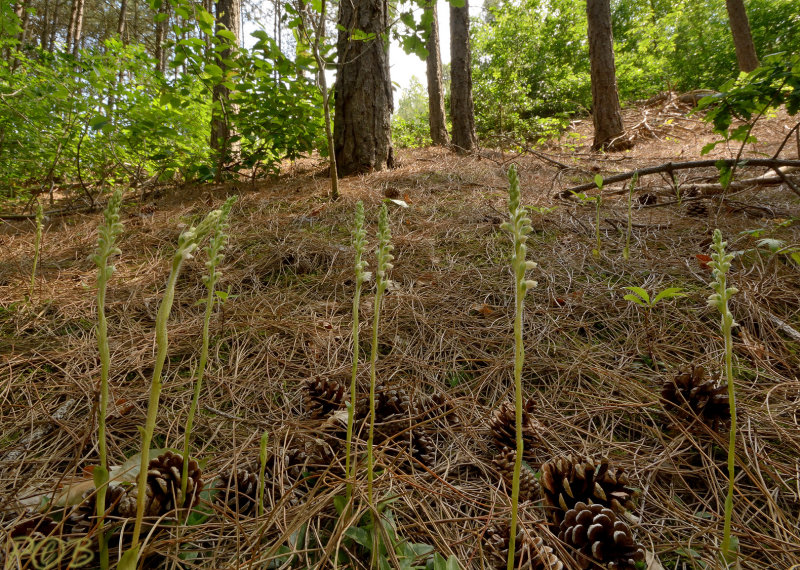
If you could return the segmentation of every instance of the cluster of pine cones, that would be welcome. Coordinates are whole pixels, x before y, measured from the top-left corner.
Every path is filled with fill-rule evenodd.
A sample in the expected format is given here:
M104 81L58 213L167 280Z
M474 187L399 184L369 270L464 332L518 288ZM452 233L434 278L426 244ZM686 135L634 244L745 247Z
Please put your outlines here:
M537 481L532 470L523 464L520 482L520 502L542 499L551 532L564 544L572 548L580 569L601 565L617 569L633 569L637 562L644 560L644 549L635 542L629 527L623 518L628 510L633 508L634 492L623 469L615 467L606 457L596 459L577 455L561 455L553 458L540 465L541 478ZM499 451L493 462L506 487L510 491L516 452L515 408L511 401L504 401L494 412L489 422L492 438ZM544 542L543 537L529 534L524 523L520 523L515 543L515 558L517 566L537 570L563 570L564 564ZM538 466L535 453L542 447L542 427L534 415L534 403L532 399L524 403L522 412L522 436L525 461ZM505 568L509 545L509 528L493 526L486 531L485 540L495 568Z
M441 397L432 396L414 403L403 388L380 383L375 389L375 409L376 417L374 445L380 449L384 458L391 461L393 466L405 468L416 462L426 467L434 466L435 448L428 429L419 424L453 414ZM288 442L282 455L271 459L265 467L268 478L273 486L282 482L284 490L299 494L301 487L309 488L326 470L335 469L335 456L344 456L341 442L345 440L344 423L333 421L333 434L322 429L319 439L295 437ZM303 385L303 405L305 413L312 419L320 420L330 428L330 421L336 413L344 410L349 393L344 384L333 378L319 377L307 380ZM257 507L259 479L255 469L237 467L220 478L217 503L241 515L254 516ZM354 432L365 437L369 412L368 394L362 394L356 403ZM290 503L300 498L295 496Z
M184 460L180 454L167 451L153 459L148 463L144 507L144 516L150 520L162 521L177 509L187 509L197 504L203 487L202 472L195 460L189 460L186 495L181 497L181 479ZM29 516L8 530L9 538L30 536L40 539L51 537L74 538L85 537L90 539L90 550L96 553L99 547L96 543L97 517L96 491L92 489L84 494L80 502L64 513L59 522L49 515ZM137 506L137 488L135 484L121 484L112 482L107 487L105 501L105 529L114 528L117 522L135 517ZM131 525L127 526L125 536L112 535L112 544L130 540ZM36 561L30 561L36 568Z

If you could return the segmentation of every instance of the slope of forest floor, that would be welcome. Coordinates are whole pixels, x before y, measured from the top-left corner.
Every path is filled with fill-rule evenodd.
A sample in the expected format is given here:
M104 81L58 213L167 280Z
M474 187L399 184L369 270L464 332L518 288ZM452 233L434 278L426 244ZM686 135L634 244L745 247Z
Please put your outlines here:
M391 501L398 536L457 557L463 568L500 568L487 537L510 516L510 492L495 462L498 450L489 429L493 411L513 393L513 302L509 237L499 228L507 213L506 165L518 164L524 204L536 206L528 256L540 264L532 276L539 284L526 300L524 387L541 428L540 441L527 458L530 470L561 454L604 455L626 472L639 495L631 517L634 536L650 554L652 568L717 568L726 484L727 430L679 420L659 403L662 384L686 364L722 371L723 347L717 310L706 305L711 275L705 261L713 228L720 228L737 257L732 268L735 370L739 425L733 522L742 568L791 568L800 563L800 270L790 257L758 245L763 237L800 244L800 202L785 186L758 187L710 204L706 216L690 216L660 176L643 177L634 193L630 260L623 260L628 194L608 187L600 212L601 248L595 257L595 204L554 198L564 188L639 167L701 158L700 149L715 137L699 118L662 106L627 109L626 124L637 134L633 151L605 154L589 153L591 121L583 121L539 154L487 151L463 158L441 149L402 151L397 169L341 180L341 200L330 203L324 161L308 158L289 165L276 180L172 190L147 209L134 202L124 208L120 254L108 293L112 402L108 423L111 463L119 465L137 452L154 358L154 321L179 232L236 192L220 290L230 293L211 323L211 352L193 441L207 486L237 467L257 472L261 434L268 431L269 466L263 517L239 515L213 502L213 517L156 535L148 547L161 555L157 567L265 568L271 559L292 568L328 567L337 514L332 497L344 494L342 430L335 417L311 417L304 404L304 380L321 377L349 384L354 254L350 239L355 201L364 200L370 248L374 248L378 210L387 195L407 202L408 208L389 202L395 260L379 328L378 380L412 400L409 434L423 433L431 440L427 455L410 457L402 435L377 447L376 494ZM96 345L95 267L89 258L95 247L99 213L51 219L46 225L32 303L22 301L30 283L34 234L30 221L0 222L0 518L7 529L38 496L86 477L97 460L93 402L100 368ZM157 447L181 448L201 339L204 260L200 253L182 270L169 327L169 355L156 432ZM744 156L772 156L793 123L781 112L760 122ZM570 550L548 532L544 510L535 500L521 506L524 532L541 537L570 568L578 568ZM361 299L360 390L367 387L374 294L369 289ZM649 310L622 299L631 285L654 293L679 286L687 296L662 301ZM292 479L290 458L313 449L326 463L306 466L317 478ZM682 184L717 181L716 169L676 173ZM735 157L739 147L719 145L711 157ZM658 203L641 208L637 196L658 193ZM366 495L366 476L361 469L356 495ZM764 172L745 168L747 178Z

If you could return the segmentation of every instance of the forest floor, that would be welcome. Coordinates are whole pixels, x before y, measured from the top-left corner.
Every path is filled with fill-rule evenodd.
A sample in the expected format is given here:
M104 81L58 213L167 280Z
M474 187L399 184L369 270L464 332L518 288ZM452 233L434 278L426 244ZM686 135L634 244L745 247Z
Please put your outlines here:
M700 148L716 138L700 119L665 103L626 110L626 125L638 135L632 151L604 154L589 152L591 120L575 123L571 132L538 152L518 155L487 150L464 158L441 149L401 150L397 169L341 180L341 200L329 202L325 162L310 158L288 165L273 181L176 189L153 201L154 211L128 202L108 299L112 400L108 423L111 465L119 465L138 452L155 352L154 324L179 232L236 193L220 289L230 294L211 320L211 350L192 444L208 490L239 468L258 473L260 436L268 432L264 516L232 510L204 492L201 516L152 534L146 568L328 568L337 544L353 556L343 567L367 568L364 548L337 513L334 497L345 495L342 413L323 414L305 387L307 379L349 382L352 359L353 250L350 237L356 201L365 203L372 270L378 210L388 194L408 204L388 203L395 259L381 315L377 367L385 406L389 392L396 397L393 420L405 425L377 445L375 491L393 517L398 537L456 556L463 569L504 567L496 545L510 513L510 496L490 422L496 409L513 394L513 297L509 236L499 227L507 215L507 164L518 164L524 205L535 206L528 256L540 265L530 274L540 285L527 296L524 318L525 356L523 383L538 441L526 454L526 468L538 475L543 462L567 453L606 458L626 474L638 497L626 518L647 555L649 568L717 568L727 479L727 427L704 424L661 405L661 387L684 366L704 366L711 376L722 370L723 346L717 310L707 306L711 273L706 263L712 229L720 228L736 256L733 263L734 365L738 420L733 530L739 541L741 568L797 569L800 559L800 269L788 256L757 245L764 237L800 245L800 200L784 186L756 186L719 201L709 197L705 215L691 217L661 176L643 177L634 193L630 260L623 259L628 197L620 185L605 188L600 213L600 252L595 256L595 204L554 197L565 188L608 175L662 163L701 159ZM32 302L24 303L32 268L34 232L31 221L0 221L0 522L7 531L36 518L30 507L90 476L98 455L94 400L100 371L96 339L95 268L91 260L101 216L96 213L54 218L46 224ZM154 447L181 448L201 341L204 258L199 252L182 270L169 323L169 352ZM535 496L521 506L523 534L541 538L569 569L582 567L575 552L548 532L548 514ZM745 156L772 156L794 122L782 112L759 122ZM360 304L359 414L363 416L373 315L373 290L367 287ZM649 310L622 298L632 285L654 294L674 286L687 296L663 300ZM718 180L715 168L675 172L681 186ZM367 498L363 453L355 492L360 510ZM735 157L739 147L719 145L711 157ZM657 193L659 202L642 208L638 196ZM765 171L746 167L736 177L758 176ZM781 155L794 159L794 140Z

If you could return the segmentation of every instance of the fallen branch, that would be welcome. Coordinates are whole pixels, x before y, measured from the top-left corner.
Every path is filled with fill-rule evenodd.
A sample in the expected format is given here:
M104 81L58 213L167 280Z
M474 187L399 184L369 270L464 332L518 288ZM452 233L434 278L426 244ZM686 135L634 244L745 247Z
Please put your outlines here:
M701 168L715 167L721 164L730 167L757 166L770 168L777 171L779 167L787 166L792 167L800 167L800 160L752 158L743 160L729 159L692 161L675 163L671 162L628 172L603 178L603 186L631 179L635 176L640 177L664 172L672 174L674 171ZM597 187L594 181L565 189L554 197L559 198L569 198L573 192L579 192L592 189ZM800 190L795 191L797 185L790 185L791 189L800 195Z

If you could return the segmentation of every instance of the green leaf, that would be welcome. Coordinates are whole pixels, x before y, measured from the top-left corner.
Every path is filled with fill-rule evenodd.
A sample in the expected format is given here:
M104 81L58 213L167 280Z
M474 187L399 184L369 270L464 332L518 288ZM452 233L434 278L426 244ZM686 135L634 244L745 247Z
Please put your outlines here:
M139 553L139 544L137 546L126 551L121 558L117 567L118 570L137 570L137 565Z
M450 555L446 562L445 570L461 570L460 564L459 564L458 560L455 555Z
M772 238L763 238L758 241L757 244L758 247L765 247L774 253L775 252L786 245L784 241Z
M701 150L701 155L705 155L709 153L714 150L714 149L721 141L715 141L705 145Z
M449 0L450 5L455 8L461 8L465 6L465 0Z
M105 125L109 123L109 120L106 116L98 115L89 120L89 126L94 130L98 130L102 129Z
M333 503L338 515L342 515L345 509L347 502L346 496L341 495L336 495L333 499Z
M598 174L596 174L594 178L594 181L599 190L603 188L603 186L604 180L602 175Z
M659 300L663 299L667 299L687 296L687 294L682 292L683 290L677 287L670 287L658 293L654 299L652 304L655 305Z
M373 546L371 534L363 528L359 527L350 527L345 530L345 535L353 540L358 544L371 551Z
M629 287L624 287L624 289L631 291L643 299L646 305L651 305L650 297L647 291L640 287L633 286ZM630 301L629 297L632 295L626 295L624 298ZM639 302L637 298L634 302Z

